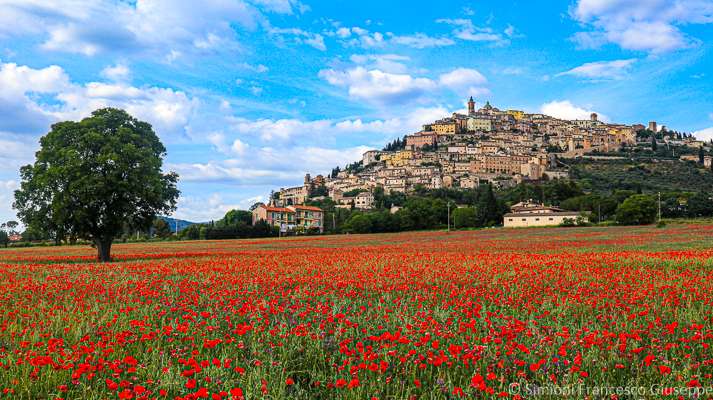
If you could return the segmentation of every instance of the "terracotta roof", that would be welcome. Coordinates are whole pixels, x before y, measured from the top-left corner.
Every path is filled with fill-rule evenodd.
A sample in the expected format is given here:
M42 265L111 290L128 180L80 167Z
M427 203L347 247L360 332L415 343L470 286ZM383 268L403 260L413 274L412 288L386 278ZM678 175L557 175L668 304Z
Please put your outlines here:
M560 208L551 206L536 206L532 207L522 206L512 206L511 209L513 212L528 211L532 211L549 210L554 212L565 211Z
M297 209L301 209L315 211L323 211L321 208L313 206L297 205L293 206L291 206Z
M272 212L295 212L292 210L287 208L277 207L268 206L262 205L261 207L265 208L267 211Z
M558 212L536 213L508 213L503 216L506 217L532 217L553 216L578 216L582 215L583 217L583 212L571 211L561 211L563 212Z

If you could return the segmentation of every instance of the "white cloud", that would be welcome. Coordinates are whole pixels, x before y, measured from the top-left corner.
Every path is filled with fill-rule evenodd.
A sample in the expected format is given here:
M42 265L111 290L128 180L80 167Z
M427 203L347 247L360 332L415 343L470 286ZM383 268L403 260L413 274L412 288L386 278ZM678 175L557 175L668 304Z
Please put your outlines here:
M332 37L336 37L341 44L348 47L358 47L366 49L380 48L385 46L388 43L389 37L395 37L392 33L385 34L381 32L373 32L367 29L356 26L354 27L340 27L333 31L326 31L325 35Z
M342 71L331 69L319 71L319 75L329 83L336 86L347 87L349 95L354 98L383 104L404 103L418 98L428 91L437 88L437 83L427 78L415 78L410 75L389 73L376 69L369 70L361 66Z
M452 39L444 37L432 37L422 33L416 33L411 35L395 36L391 36L391 42L397 44L419 49L438 47L450 46L456 43Z
M343 39L348 37L351 35L351 31L349 28L345 27L339 27L335 32L336 36Z
M11 191L13 191L19 188L19 185L17 181L13 180L0 180L0 190Z
M254 4L255 4L268 11L285 14L292 14L295 10L302 13L309 8L298 1L292 0L249 0Z
M332 120L326 119L318 120L282 119L277 120L267 119L252 120L243 118L233 118L230 127L230 131L238 135L244 140L248 138L255 138L274 147L277 143L287 148L295 144L296 139L303 147L305 142L311 140L310 145L323 144L331 141L339 135L379 134L378 139L384 140L418 130L424 124L448 115L448 110L443 107L435 107L429 108L419 107L400 117L388 119L378 119L366 121L359 118L355 119ZM226 154L230 152L227 148L228 139L225 134L207 136L210 142L220 151Z
M390 44L403 46L420 49L438 47L452 46L456 43L453 39L444 36L436 37L420 32L400 35L392 32L384 32L373 31L357 26L352 27L339 27L332 31L324 31L325 35L336 38L339 42L348 47L358 47L366 49L380 48Z
M241 67L248 70L258 73L264 73L269 71L269 68L262 64L254 65L245 62L239 65L241 66Z
M167 164L167 168L178 173L182 182L224 182L229 181L245 185L250 184L269 184L278 180L288 181L299 178L299 173L292 173L278 172L268 169L258 169L233 166L228 163L212 161L207 163L171 163Z
M27 91L34 92L51 92L61 90L69 86L69 79L67 75L61 67L54 65L41 69L35 69L25 66L21 66L14 63L0 63L0 81L3 89L0 93L5 94L12 93L13 95L20 94Z
M304 43L309 45L319 50L325 51L326 50L326 46L324 40L322 36L318 34L315 34L315 35L308 37L304 39Z
M121 82L108 83L100 82L90 82L82 85L71 82L64 70L57 66L36 69L11 63L0 63L0 85L3 89L0 93L0 115L9 117L0 119L0 130L17 134L25 133L38 134L48 130L51 123L67 119L76 120L86 117L95 109L110 106L123 108L136 117L151 123L159 134L167 134L182 133L192 113L198 107L198 99L190 98L186 93L168 88L152 87L137 87Z
M567 71L557 74L557 76L569 75L594 80L623 79L637 59L623 59L621 60L593 62L587 63Z
M504 31L505 35L508 37L512 37L516 36L516 30L513 25L508 25Z
M201 2L200 7L196 7L195 2L183 0L138 0L134 2L125 2L106 0L87 2L72 0L45 1L37 0L1 0L0 5L3 11L0 15L0 36L11 36L29 34L41 36L44 41L41 45L44 50L84 54L90 56L105 52L153 51L163 55L168 51L174 59L185 51L211 49L216 50L237 44L234 26L252 30L265 22L265 18L256 7L241 0L230 1L212 0ZM280 1L256 0L257 5L276 10L286 10L286 6L278 7Z
M350 57L351 61L357 64L364 65L368 68L380 70L391 73L404 73L408 71L408 67L403 63L410 60L410 57L393 54L382 54L360 55L355 54Z
M269 32L272 35L280 41L285 42L290 38L294 42L298 44L306 44L319 50L324 51L327 49L322 35L310 32L297 28L271 28Z
M21 166L32 162L34 158L34 154L39 146L39 142L36 137L23 134L14 134L0 131L0 163L3 172L14 171L18 171Z
M56 109L52 106L42 106L34 97L39 94L63 92L71 88L69 78L62 68L55 65L40 69L34 69L12 63L0 63L0 117L0 131L22 134L23 133L37 133L48 128L50 123L57 119Z
M540 110L541 113L547 115L557 118L571 120L578 119L582 120L585 119L589 119L591 114L595 111L576 106L568 100L561 101L554 101L543 104ZM598 113L599 119L603 121L608 121L607 117Z
M385 44L384 35L379 32L371 32L365 29L358 27L354 27L350 29L354 36L354 37L346 42L347 45L358 47L367 48L374 48L381 47Z
M694 132L693 135L694 137L699 140L708 141L713 139L713 127L708 128L704 129Z
M111 84L96 82L91 82L81 86L75 86L71 90L57 94L57 98L65 104L60 114L62 119L73 119L77 120L87 116L95 109L109 106L123 108L130 114L140 119L150 122L158 133L163 135L183 133L191 115L198 105L198 100L189 97L186 93L168 88L150 87L139 88L125 84Z
M688 24L708 24L713 22L713 3L709 0L664 0L642 1L620 0L579 0L571 11L572 17L592 29L577 34L572 38L583 48L595 48L607 43L614 43L624 49L660 53L688 47L696 43L696 40L688 36L680 30L680 26Z
M442 23L450 25L454 27L453 34L456 38L467 41L480 42L489 42L497 46L502 46L511 43L501 34L488 27L476 27L470 19L458 18L460 19L439 19L435 21L438 23ZM509 25L505 32L509 32L512 34L515 30Z
M317 132L325 132L332 124L330 120L303 121L295 119L286 119L274 120L268 119L250 120L239 118L235 118L232 127L237 133L252 135L257 135L262 141L270 141L274 139L280 139L284 140L295 136L304 135L313 135Z
M213 193L207 196L180 196L177 203L177 210L174 217L194 222L208 222L212 220L220 219L229 211L233 209L246 209L255 202L260 201L264 201L262 196L256 196L235 202L227 202L220 193Z
M426 93L433 93L436 89L446 88L460 93L472 95L481 95L489 92L486 88L482 87L488 80L476 69L458 68L443 74L436 80L424 77L414 77L407 73L396 73L386 72L379 69L369 69L359 66L345 70L338 70L330 69L320 71L319 76L334 86L347 87L350 97L379 104L396 104L422 101ZM357 56L356 61L365 61Z
M524 69L520 67L506 67L500 72L504 75L521 75L524 73Z
M212 161L205 163L179 163L167 164L168 168L177 172L184 182L230 182L242 185L268 185L273 184L292 185L301 180L305 173L325 173L338 165L342 166L360 159L362 155L370 147L362 146L340 149L326 148L315 146L301 146L286 148L266 147L256 149L238 158L234 158L221 161Z
M116 81L120 81L125 80L129 78L131 73L130 69L124 64L115 64L117 65L107 67L102 70L101 75L106 78L110 80Z
M440 84L445 86L456 92L466 92L470 95L480 95L488 92L487 89L482 88L482 85L487 84L487 79L478 71L474 69L464 68L458 68L448 73L442 74L439 78Z
M238 139L235 139L232 144L231 149L234 154L241 155L245 154L245 153L249 146L245 143Z
M226 155L233 156L243 156L250 146L246 143L237 138L233 140L232 144L229 144L226 135L222 132L212 132L205 136L208 142L214 146L217 151Z
M12 209L12 204L14 200L14 190L19 189L19 183L14 180L0 180L0 222L5 222L9 220L17 220L14 212Z

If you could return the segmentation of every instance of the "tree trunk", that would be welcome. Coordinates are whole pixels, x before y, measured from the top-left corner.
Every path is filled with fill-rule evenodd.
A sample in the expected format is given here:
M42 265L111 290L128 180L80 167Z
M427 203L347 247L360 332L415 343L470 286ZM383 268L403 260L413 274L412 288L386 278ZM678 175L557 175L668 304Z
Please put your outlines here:
M111 251L112 239L97 239L95 242L97 247L98 257L98 262L111 262L111 254L110 256Z

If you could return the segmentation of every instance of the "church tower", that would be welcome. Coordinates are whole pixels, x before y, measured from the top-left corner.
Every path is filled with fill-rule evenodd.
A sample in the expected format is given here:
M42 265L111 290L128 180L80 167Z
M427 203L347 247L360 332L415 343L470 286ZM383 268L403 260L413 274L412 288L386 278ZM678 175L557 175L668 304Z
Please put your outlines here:
M475 103L472 96L471 96L468 102L468 114L471 115L475 114Z

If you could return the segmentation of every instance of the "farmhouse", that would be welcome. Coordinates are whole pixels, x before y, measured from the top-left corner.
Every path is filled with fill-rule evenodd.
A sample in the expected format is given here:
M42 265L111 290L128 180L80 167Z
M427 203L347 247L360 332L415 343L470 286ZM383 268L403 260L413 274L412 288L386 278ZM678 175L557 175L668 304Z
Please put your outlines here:
M504 227L511 227L549 226L562 224L567 219L575 220L578 218L587 218L581 212L571 211L565 211L559 208L547 206L528 200L528 201L517 203L510 208L512 212L504 215Z
M281 230L286 231L308 230L313 229L323 232L323 222L324 214L323 210L318 207L299 205L284 207L277 207L269 205L259 205L253 212L253 224L261 220L266 221L269 225L280 227Z

